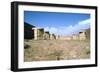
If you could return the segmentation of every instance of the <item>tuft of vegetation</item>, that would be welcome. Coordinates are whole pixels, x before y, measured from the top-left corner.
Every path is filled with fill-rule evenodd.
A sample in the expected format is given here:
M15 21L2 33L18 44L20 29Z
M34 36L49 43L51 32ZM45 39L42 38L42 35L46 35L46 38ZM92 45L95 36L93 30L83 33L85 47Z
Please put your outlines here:
M29 49L30 47L31 46L25 43L24 44L24 49Z
M90 54L90 49L87 49L86 54Z
M53 56L56 60L60 60L60 58L63 54L63 51L61 50L53 50L53 52L47 55L50 56L48 57Z

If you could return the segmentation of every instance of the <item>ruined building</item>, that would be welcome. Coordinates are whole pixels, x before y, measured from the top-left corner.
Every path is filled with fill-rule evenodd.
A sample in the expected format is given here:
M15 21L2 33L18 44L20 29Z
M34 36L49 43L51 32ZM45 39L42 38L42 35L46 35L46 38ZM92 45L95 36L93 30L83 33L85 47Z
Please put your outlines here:
M86 32L84 30L83 32L79 32L79 40L86 40Z
M34 34L32 30L32 28L36 27L31 25L28 23L24 22L24 39L31 39L35 37L33 36Z
M52 40L57 39L56 35L54 34L50 34L50 39Z
M79 40L79 35L77 34L75 34L72 36L73 40Z
M90 40L90 36L91 32L90 34L90 29L87 29L86 32L86 37L89 41Z
M50 34L48 31L44 32L43 38L44 37L43 39L46 40L50 39Z
M82 40L90 40L90 29L87 29L82 32L79 32L79 39Z
M44 33L44 29L42 28L32 28L34 34L33 37L34 35L34 40L42 40L43 38Z

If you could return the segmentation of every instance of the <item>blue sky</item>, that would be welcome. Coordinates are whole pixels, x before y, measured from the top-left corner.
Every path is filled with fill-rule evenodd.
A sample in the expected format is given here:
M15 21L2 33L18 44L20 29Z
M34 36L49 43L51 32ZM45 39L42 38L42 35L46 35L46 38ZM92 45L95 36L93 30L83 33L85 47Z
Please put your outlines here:
M53 33L57 35L68 36L68 35L77 34L78 32L84 30L82 29L86 29L90 28L90 14L76 13L62 13L58 12L60 13L56 12L43 12L29 11L24 11L24 22L26 22L39 28L44 28L45 31L50 31L48 32Z

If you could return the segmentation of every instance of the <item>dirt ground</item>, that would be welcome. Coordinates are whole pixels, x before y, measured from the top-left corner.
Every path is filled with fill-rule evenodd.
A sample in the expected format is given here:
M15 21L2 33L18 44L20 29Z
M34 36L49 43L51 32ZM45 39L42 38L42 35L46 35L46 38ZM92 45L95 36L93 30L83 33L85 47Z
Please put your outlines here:
M83 41L67 40L25 40L24 43L24 60L25 62L38 61L43 61L58 60L65 60L80 59L85 59L90 58L90 44L89 46L90 42L88 41Z

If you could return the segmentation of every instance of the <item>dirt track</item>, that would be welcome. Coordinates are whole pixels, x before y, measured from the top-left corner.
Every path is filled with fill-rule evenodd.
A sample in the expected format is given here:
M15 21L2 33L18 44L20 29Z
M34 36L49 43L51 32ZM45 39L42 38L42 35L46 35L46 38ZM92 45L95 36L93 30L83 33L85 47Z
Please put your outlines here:
M26 47L25 46L24 53L24 60L25 62L29 61L27 62L34 61L43 61L47 60L45 61L50 60L63 60L78 59L86 59L90 57L90 48L89 41L75 41L69 40L71 41L65 40L28 40L30 41L25 41L25 43L24 43Z

